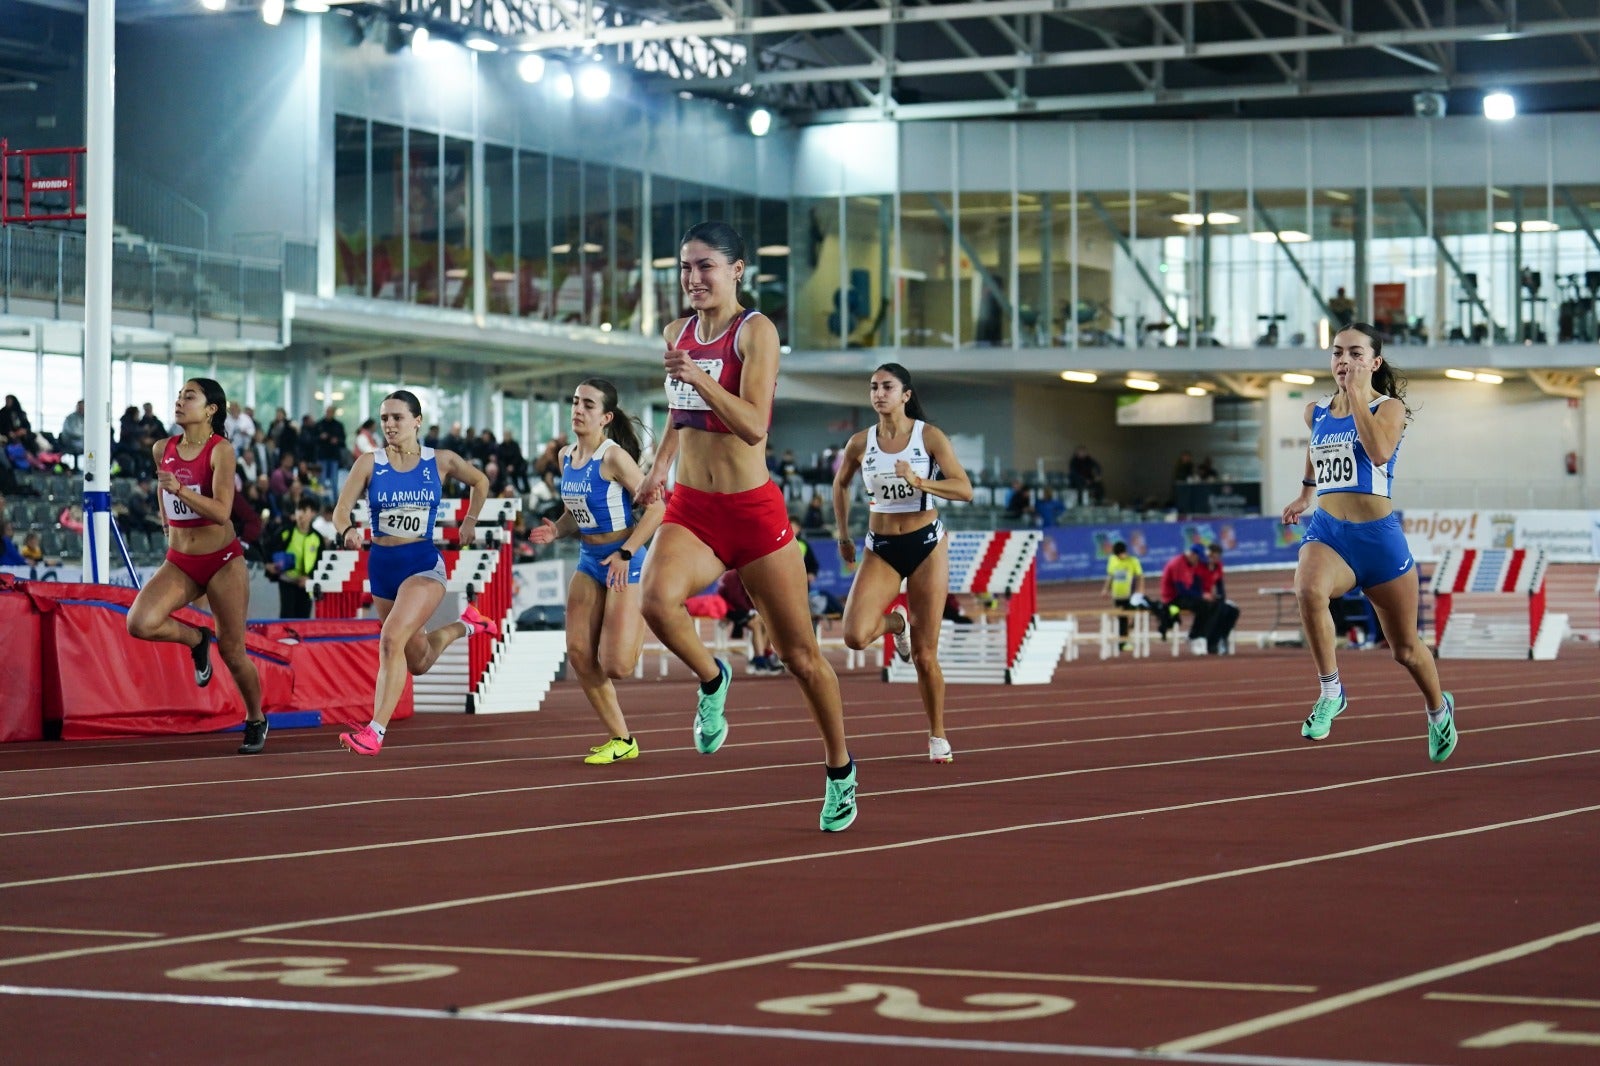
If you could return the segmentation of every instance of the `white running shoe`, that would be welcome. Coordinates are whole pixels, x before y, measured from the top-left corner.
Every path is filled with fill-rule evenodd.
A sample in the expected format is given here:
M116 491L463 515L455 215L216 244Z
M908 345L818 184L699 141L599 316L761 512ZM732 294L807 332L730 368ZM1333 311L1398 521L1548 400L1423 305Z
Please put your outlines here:
M912 660L912 645L909 633L909 619L905 606L896 604L891 610L890 614L899 616L902 621L902 629L897 633L893 634L895 653L901 662L908 663Z
M941 737L929 737L929 761L936 763L949 763L954 761L953 751L948 740Z

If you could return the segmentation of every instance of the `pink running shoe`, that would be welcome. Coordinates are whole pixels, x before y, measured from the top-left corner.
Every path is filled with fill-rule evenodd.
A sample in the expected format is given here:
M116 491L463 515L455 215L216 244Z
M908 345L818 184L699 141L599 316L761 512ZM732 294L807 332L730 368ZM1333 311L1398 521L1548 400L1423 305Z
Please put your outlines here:
M500 627L496 623L482 615L474 606L469 604L460 619L468 626L469 635L476 633L485 633L494 638L498 639L500 635Z
M341 734L339 739L341 746L357 755L375 756L379 753L383 744L383 738L376 733L369 725L356 732Z

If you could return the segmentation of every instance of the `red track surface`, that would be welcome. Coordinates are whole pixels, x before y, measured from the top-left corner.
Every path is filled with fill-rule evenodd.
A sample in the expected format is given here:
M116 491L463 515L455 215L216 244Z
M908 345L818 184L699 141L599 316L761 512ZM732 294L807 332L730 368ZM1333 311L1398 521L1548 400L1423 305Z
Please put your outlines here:
M401 722L376 761L338 751L332 730L274 733L263 757L232 756L237 736L0 747L0 1058L7 1062L593 1062L929 1063L1024 1060L1029 1051L1081 1062L1593 1063L1600 1057L1599 712L1592 649L1570 647L1556 663L1442 663L1460 707L1461 748L1442 768L1427 762L1420 697L1383 651L1344 654L1351 708L1315 746L1297 733L1315 689L1303 651L1242 649L1239 656L1063 663L1052 687L951 688L949 721L957 762L929 765L916 691L859 671L844 680L852 747L861 767L861 818L846 834L819 834L820 744L789 679L739 677L730 700L731 740L715 757L697 756L690 741L691 690L682 678L621 684L622 701L645 755L611 768L580 765L599 731L575 684L560 684L539 714Z

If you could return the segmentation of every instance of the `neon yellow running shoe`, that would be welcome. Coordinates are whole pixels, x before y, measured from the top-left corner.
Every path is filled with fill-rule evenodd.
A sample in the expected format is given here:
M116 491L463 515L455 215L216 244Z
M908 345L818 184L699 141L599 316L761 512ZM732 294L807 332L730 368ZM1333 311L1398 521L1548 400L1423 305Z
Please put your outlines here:
M626 739L620 738L612 738L605 743L591 749L591 754L584 759L585 763L591 765L605 765L624 760L637 758L640 752L637 740L631 737Z
M1435 723L1430 716L1428 734L1428 752L1430 760L1436 763L1441 763L1447 760L1456 747L1458 734L1455 723L1455 707L1452 695L1448 692L1444 692L1445 714L1439 722Z
M1330 735L1332 720L1347 708L1347 700L1342 692L1337 698L1320 697L1315 703L1311 712L1302 725L1302 736L1313 741L1320 741Z
M725 742L728 730L724 709L732 678L731 669L725 661L717 659L716 664L721 676L720 684L714 693L708 695L702 689L698 695L697 710L694 725L694 739L697 750L702 754L714 754Z

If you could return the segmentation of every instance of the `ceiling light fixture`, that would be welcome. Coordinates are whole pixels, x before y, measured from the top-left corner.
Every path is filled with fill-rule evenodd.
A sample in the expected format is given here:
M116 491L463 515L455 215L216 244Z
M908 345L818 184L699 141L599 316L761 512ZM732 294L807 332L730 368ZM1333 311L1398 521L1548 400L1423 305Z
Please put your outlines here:
M517 69L519 77L525 82L531 84L536 84L543 79L546 68L546 62L543 56L534 54L525 56L519 61Z
M1193 397L1202 397L1207 395L1207 390L1197 385L1190 385L1185 390L1186 395Z
M1494 121L1506 121L1515 117L1517 111L1515 98L1503 91L1496 91L1486 94L1483 98L1483 111L1485 118Z
M1459 369L1452 368L1444 371L1444 376L1452 380L1467 381L1471 381L1475 378L1473 372Z
M1503 383L1504 377L1498 374L1490 372L1480 372L1474 374L1474 380L1480 383L1498 385Z
M1161 386L1158 382L1151 380L1139 378L1127 378L1124 383L1127 388L1149 392L1159 391Z
M602 100L610 94L612 80L610 72L602 66L591 64L585 66L578 75L577 84L578 91L588 100Z
M751 134L757 137L764 137L771 129L773 117L771 112L765 108L757 108L749 115L748 126Z
M1314 384L1316 379L1312 376L1307 374L1292 372L1288 372L1281 375L1281 380L1287 383L1299 385L1310 385Z
M1310 235L1301 231L1289 230L1279 231L1257 231L1249 234L1250 239L1259 243L1302 243L1311 241Z
M285 6L284 0L263 0L260 10L262 21L269 26L278 26L281 22L284 14Z
M1061 379L1066 381L1086 384L1095 383L1098 379L1098 375L1092 372L1072 370L1063 370L1059 375Z
M467 48L479 52L490 53L499 51L499 45L489 37L480 33L472 33L467 36L463 42Z
M1173 221L1186 226L1196 226L1206 223L1213 225L1227 225L1236 224L1242 221L1240 217L1232 213L1220 211L1214 211L1206 214L1190 212L1175 214L1171 216Z

